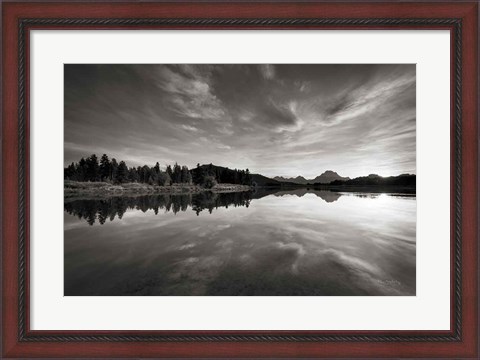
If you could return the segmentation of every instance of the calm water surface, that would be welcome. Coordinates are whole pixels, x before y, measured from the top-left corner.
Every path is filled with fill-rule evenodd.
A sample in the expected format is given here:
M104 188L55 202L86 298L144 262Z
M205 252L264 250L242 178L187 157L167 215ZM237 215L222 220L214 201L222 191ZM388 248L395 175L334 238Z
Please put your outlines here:
M303 189L291 192L263 193L245 193L182 195L174 196L168 195L112 198L105 200L84 200L66 201L64 206L65 264L65 295L300 295L304 296L355 295L415 295L416 283L416 200L414 196L340 193L325 191L308 191Z

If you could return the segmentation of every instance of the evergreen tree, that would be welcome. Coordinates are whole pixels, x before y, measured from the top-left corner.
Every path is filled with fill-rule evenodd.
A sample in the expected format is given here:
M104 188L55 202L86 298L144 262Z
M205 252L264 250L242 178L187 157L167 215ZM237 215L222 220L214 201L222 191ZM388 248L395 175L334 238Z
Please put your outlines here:
M161 186L170 186L171 184L171 179L170 175L166 172L160 172L158 179L158 184Z
M214 176L210 175L206 175L204 179L203 186L208 189L210 189L214 187L217 183Z
M195 177L194 175L193 182L196 184L201 184L203 183L204 175L203 169L200 165L198 162L194 173Z
M160 167L158 162L157 161L155 165L151 170L151 174L150 176L153 184L158 185L159 185L160 172Z
M78 166L77 175L77 180L80 181L86 181L87 165L86 160L82 157L79 162Z
M141 182L146 183L148 183L150 179L151 172L150 168L146 165L144 165L141 170L142 173L141 174L140 179L141 177Z
M117 181L116 180L118 168L118 164L115 158L112 158L110 166L110 180L113 182Z
M239 181L238 177L239 178L237 169L235 169L233 173L233 182L234 184L238 184L238 179Z
M98 160L95 154L92 154L86 161L87 171L86 175L87 181L97 181L99 178L99 167Z
M129 177L128 177L130 182L139 182L139 176L136 168L134 167L133 167L129 169Z
M76 168L74 163L72 162L68 167L64 169L64 179L73 180L77 180L75 179L76 173Z
M172 169L170 165L168 165L166 169L166 171L169 176L171 180L172 182L173 180L173 173Z
M120 184L126 182L128 179L128 169L124 161L121 161L118 167L115 179L115 183L119 183Z
M181 182L184 183L191 184L192 182L192 177L190 171L189 171L187 166L182 166L181 171Z
M181 178L181 168L176 162L173 169L173 177L172 179L174 183L181 183L182 179Z
M108 179L110 174L110 162L108 156L105 154L103 154L100 161L100 167L99 171L100 175L100 180L103 181L106 179Z
M251 185L252 184L252 180L251 175L248 168L247 168L245 172L245 183L243 184L247 185Z
M150 185L152 185L156 184L156 175L155 177L153 173L150 173L147 183Z

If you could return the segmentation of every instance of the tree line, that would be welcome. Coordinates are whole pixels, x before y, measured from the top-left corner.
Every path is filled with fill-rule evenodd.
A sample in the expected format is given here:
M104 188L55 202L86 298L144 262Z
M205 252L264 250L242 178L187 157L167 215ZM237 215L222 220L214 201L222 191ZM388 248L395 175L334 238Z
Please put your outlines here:
M231 169L224 167L216 166L212 164L207 165L203 165L197 164L196 168L191 170L193 182L196 184L202 184L206 187L211 187L217 183L223 183L247 185L252 185L252 177L248 169L245 170Z
M168 164L163 171L158 162L152 167L147 165L135 167L128 167L124 161L117 162L115 158L111 159L104 153L99 161L95 154L92 155L86 159L82 157L78 163L73 162L64 169L64 179L68 180L84 182L110 182L115 184L119 184L132 182L163 186L168 186L174 184L196 184L211 188L218 183L226 183L250 185L252 181L249 170L241 170L217 167L212 165L200 165L199 163L195 169L189 170L187 166L181 166L176 163L172 166Z

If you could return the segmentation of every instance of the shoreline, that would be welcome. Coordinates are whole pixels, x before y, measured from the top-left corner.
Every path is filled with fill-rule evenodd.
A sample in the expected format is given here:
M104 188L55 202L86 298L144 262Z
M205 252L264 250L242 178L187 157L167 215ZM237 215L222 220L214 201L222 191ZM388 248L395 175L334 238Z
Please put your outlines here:
M326 190L338 192L348 192L371 193L394 193L416 195L416 187L409 186L391 185L324 185L322 186L315 186L309 187L310 189L321 190Z
M64 199L87 196L95 197L148 195L163 194L196 194L204 192L222 193L251 191L253 187L247 185L229 184L216 184L213 188L209 189L193 184L174 184L170 186L165 186L151 185L140 183L126 183L119 185L103 182L86 182L64 181Z
M97 199L120 196L167 195L176 195L199 194L206 192L215 193L225 193L255 191L266 191L270 190L283 191L292 191L302 189L318 191L349 192L372 193L392 193L414 195L416 194L416 189L411 187L399 186L384 186L360 185L342 186L325 184L321 186L304 185L271 187L257 187L246 185L220 183L209 189L193 184L174 184L167 186L150 185L142 183L126 183L117 185L105 182L79 182L66 180L64 183L64 200L74 200L80 198L84 198Z

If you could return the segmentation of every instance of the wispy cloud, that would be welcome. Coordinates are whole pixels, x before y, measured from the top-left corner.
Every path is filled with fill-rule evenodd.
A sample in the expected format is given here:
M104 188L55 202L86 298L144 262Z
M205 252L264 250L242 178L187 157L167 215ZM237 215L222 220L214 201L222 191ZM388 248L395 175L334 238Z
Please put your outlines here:
M183 67L183 70L187 69L186 75L176 71L168 67L162 67L159 71L158 86L170 95L170 103L172 108L178 115L196 119L207 120L218 120L225 116L226 112L218 98L214 94L210 85L208 76L204 77L199 75L190 67Z
M194 126L184 125L182 125L182 128L185 130L194 132L198 132L200 130Z
M191 167L199 163L210 163L239 168L245 168L271 176L279 175L315 177L329 168L350 177L376 173L390 175L416 171L415 158L416 140L416 82L415 65L231 65L65 65L65 164L96 152L128 160L130 165L159 162L163 164L176 161Z
M275 69L274 65L268 64L263 64L258 67L260 67L260 71L262 75L265 79L270 80L274 78L275 76Z

